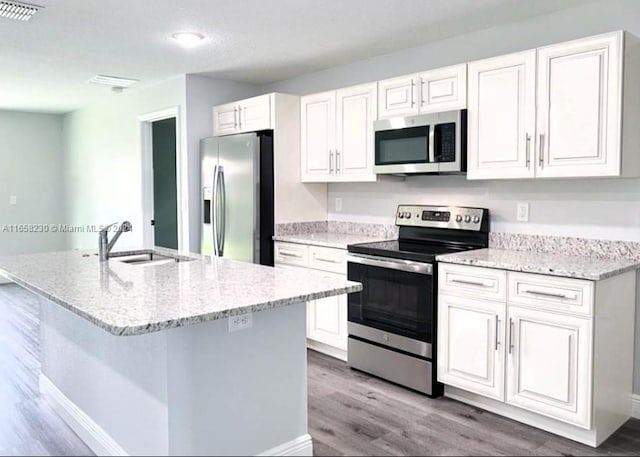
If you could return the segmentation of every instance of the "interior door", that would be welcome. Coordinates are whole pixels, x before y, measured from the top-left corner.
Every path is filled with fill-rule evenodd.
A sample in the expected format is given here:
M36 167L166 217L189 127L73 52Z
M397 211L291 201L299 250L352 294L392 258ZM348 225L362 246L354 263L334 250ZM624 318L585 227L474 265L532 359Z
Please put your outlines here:
M538 143L540 158L537 173L539 177L583 176L615 176L620 174L620 161L622 57L622 32L584 39L538 49Z
M344 181L363 180L375 181L376 177L373 173L374 152L373 147L373 123L376 119L377 103L377 84L373 83L340 90L337 93L337 142L336 163L337 173Z
M177 187L176 154L176 118L152 122L153 180L154 226L154 245L178 250L178 210Z
M505 337L505 304L479 300L440 295L438 309L438 380L443 383L504 402Z
M591 365L592 349L592 320L513 306L509 306L509 345L508 358L507 403L516 406L588 429L591 427L591 403L592 381Z
M336 120L335 116L336 108L336 93L332 91L301 98L301 135L302 159L302 182L325 181L330 180L335 171L335 146Z
M222 253L222 257L239 261L254 262L258 259L258 245L256 241L259 224L259 201L258 194L260 186L259 179L259 155L258 138L256 134L241 134L220 138L219 143L219 172L216 205L215 215L219 218L218 222L220 243L219 248Z
M523 52L475 62L468 64L468 179L486 179L534 177L535 169L533 163L536 107L535 102L536 87L535 78L536 50Z

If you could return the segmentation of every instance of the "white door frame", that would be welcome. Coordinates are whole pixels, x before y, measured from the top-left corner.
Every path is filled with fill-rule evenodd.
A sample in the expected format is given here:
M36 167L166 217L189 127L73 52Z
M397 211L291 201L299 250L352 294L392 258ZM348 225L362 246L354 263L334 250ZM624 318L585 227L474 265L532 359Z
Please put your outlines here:
M178 251L183 252L189 251L189 233L188 182L186 175L188 168L186 149L183 145L182 120L180 106L176 106L139 116L141 138L142 160L142 191L143 223L143 240L145 247L155 247L153 226L148 222L154 217L153 168L152 122L173 118L176 118L176 159L177 213Z

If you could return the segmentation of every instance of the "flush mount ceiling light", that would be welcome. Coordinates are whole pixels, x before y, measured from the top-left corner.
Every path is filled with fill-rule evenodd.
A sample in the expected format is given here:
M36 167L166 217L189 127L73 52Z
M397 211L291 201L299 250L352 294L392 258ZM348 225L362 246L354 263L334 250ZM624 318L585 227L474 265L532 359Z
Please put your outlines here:
M0 17L21 21L29 21L42 7L34 5L11 1L4 1L0 1Z
M118 88L122 89L127 88L140 81L135 79L130 79L112 76L102 75L96 75L88 81L89 83L109 86L113 88Z
M184 47L193 47L200 43L200 42L204 40L204 35L194 32L180 32L172 35L172 38L178 42L178 43Z

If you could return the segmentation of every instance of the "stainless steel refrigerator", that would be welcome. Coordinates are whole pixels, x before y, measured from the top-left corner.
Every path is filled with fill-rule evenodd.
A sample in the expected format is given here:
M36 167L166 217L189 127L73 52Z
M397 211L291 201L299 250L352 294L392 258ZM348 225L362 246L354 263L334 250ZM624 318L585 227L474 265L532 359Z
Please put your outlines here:
M201 252L204 254L273 266L274 198L273 145L273 135L271 131L208 138L201 141L202 195L201 201L202 227Z

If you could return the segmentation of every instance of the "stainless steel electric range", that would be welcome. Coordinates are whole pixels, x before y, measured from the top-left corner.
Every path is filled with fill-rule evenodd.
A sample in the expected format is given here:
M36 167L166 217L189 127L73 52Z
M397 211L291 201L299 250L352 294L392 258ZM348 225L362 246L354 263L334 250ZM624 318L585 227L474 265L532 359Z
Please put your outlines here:
M435 259L438 255L488 247L489 215L488 209L439 206L416 206L400 205L396 215L396 223L399 227L399 238L395 240L348 245L348 279L363 283L363 292L348 295L348 363L352 367L435 397L443 394L443 386L437 382L436 370L437 290L437 264Z

